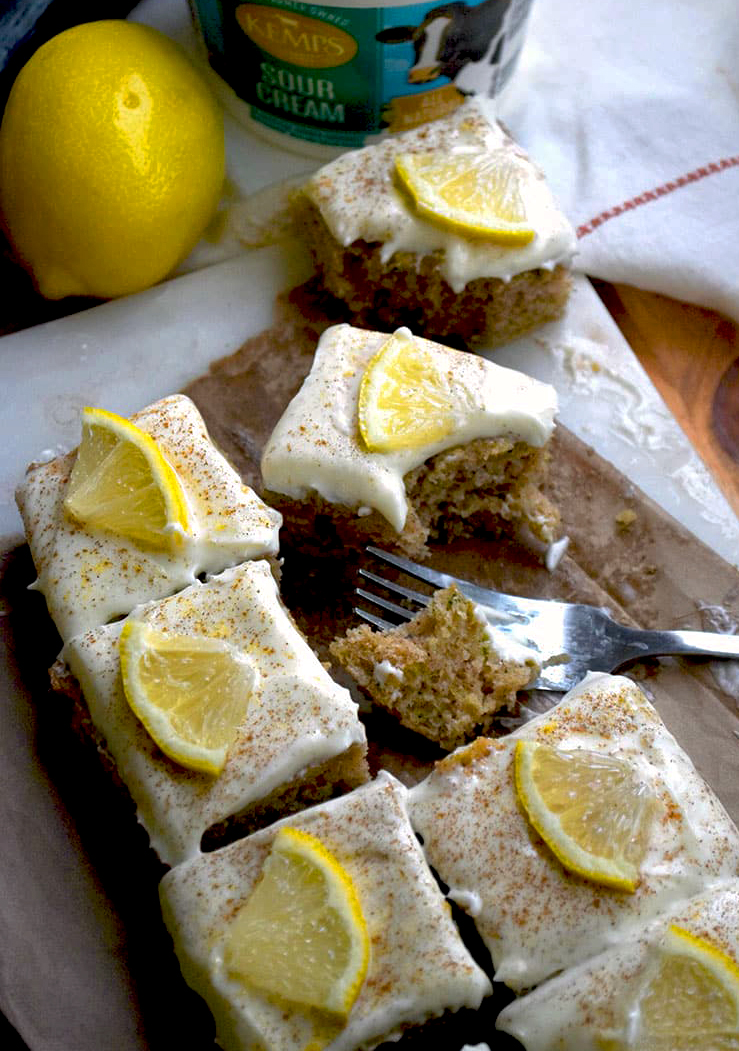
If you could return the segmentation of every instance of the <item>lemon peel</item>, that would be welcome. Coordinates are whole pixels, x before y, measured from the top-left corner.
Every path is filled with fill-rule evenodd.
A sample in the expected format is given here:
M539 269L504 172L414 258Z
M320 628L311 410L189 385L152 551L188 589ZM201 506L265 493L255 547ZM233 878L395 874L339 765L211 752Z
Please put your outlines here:
M119 642L119 650L123 688L127 701L150 735L167 756L182 766L216 776L223 770L229 749L236 737L239 725L243 722L256 681L257 672L248 658L225 639L162 633L143 621L133 619L124 623Z
M468 237L484 239L502 246L516 247L528 245L535 236L535 231L528 222L522 188L524 177L520 164L505 151L490 151L483 148L470 148L460 152L440 150L398 154L395 159L395 171L401 187L409 194L418 212L432 222Z
M654 812L654 798L639 781L632 765L623 759L582 749L565 750L533 740L519 740L516 745L514 767L516 793L530 823L561 863L567 870L594 882L633 894L640 881L640 869Z
M151 436L124 417L96 407L84 407L82 414L82 436L65 494L64 507L71 518L89 527L101 529L132 540L144 546L166 550L178 547L189 532L189 517L185 497L177 475Z
M370 950L369 937L357 890L343 865L318 837L298 829L283 826L277 833L257 884L231 924L224 947L224 961L228 974L265 993L345 1020L357 997L367 972Z
M445 438L455 430L458 418L458 405L448 376L408 333L401 329L392 334L373 356L363 374L358 396L358 416L360 435L371 452L390 452L398 450L419 448Z
M646 969L644 981L636 1005L629 1009L628 1035L625 1041L612 1041L609 1046L624 1051L735 1051L739 1046L739 967L736 961L705 938L677 925L670 925Z

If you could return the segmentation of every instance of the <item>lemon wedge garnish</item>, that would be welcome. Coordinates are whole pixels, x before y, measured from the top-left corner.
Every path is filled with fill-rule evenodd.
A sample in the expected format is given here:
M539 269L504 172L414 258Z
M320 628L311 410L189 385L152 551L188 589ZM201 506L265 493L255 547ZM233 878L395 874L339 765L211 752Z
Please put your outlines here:
M523 173L519 163L506 152L471 149L466 152L452 153L442 150L397 155L395 161L396 172L401 185L410 195L418 212L433 222L468 237L481 238L503 246L524 246L533 240L535 232L528 221L522 191Z
M119 648L123 686L128 703L162 751L179 764L194 770L216 775L223 769L228 751L244 718L258 675L250 659L226 640L208 637L164 634L143 621L131 620L125 623L120 636Z
M358 414L360 433L368 449L374 452L389 452L423 447L442 439L452 433L457 425L460 407L448 374L439 368L433 357L421 348L411 335L399 329L386 340L370 361L362 377L359 391Z
M595 882L632 893L640 882L640 865L643 859L654 809L654 798L637 777L632 765L623 759L585 750L565 750L531 740L517 742L515 754L515 782L517 795L531 824L566 869Z
M739 967L736 961L704 939L674 924L669 929L659 948L654 965L648 970L644 987L629 1025L632 1034L622 1046L630 1051L737 1051L739 1047Z
M87 526L104 530L156 549L168 549L180 543L188 531L188 515L184 495L176 474L152 438L128 419L102 409L87 407L82 412L82 436L64 500L64 508L73 519Z
M312 834L288 827L278 830L256 886L230 925L223 958L230 975L270 996L274 996L346 1019L365 979L369 957L369 938L358 895L346 870L322 842Z

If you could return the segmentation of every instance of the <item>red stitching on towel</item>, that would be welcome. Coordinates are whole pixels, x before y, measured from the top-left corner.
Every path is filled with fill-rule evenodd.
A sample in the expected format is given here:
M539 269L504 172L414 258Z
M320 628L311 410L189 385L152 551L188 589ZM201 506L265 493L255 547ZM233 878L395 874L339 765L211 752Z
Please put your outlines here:
M716 174L733 167L739 166L739 155L721 159L717 162L712 162L653 189L645 192L612 208L605 210L588 222L581 225L577 228L577 237L581 238L593 232L604 223L626 212L653 201L689 184L696 182L710 175Z

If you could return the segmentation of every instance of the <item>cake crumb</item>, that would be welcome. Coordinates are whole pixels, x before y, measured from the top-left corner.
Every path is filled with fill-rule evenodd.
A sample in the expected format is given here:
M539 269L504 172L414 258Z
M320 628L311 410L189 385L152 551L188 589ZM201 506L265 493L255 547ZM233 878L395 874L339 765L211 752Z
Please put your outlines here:
M389 710L403 725L451 751L482 732L489 732L496 712L505 707L515 708L518 690L526 688L539 672L539 665L533 652L514 643L509 636L494 631L483 611L454 585L435 592L428 605L409 622L381 631L375 631L365 624L332 641L329 651L339 666L352 676L362 691L375 703Z
M625 508L618 513L615 517L615 521L618 527L624 530L629 528L635 521L637 517L636 512L632 509Z

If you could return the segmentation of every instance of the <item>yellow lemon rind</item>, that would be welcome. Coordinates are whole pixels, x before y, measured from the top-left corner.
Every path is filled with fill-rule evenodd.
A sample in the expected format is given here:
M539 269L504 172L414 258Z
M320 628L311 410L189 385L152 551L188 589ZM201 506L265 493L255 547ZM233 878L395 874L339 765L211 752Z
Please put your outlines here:
M664 938L662 947L664 952L691 956L719 978L723 987L731 991L736 1006L737 1022L739 1026L739 963L725 952L706 939L677 924L671 924Z
M369 361L361 378L358 396L358 423L360 436L368 452L387 453L420 448L446 438L456 427L451 396L439 378L431 360L411 337L396 331L388 337ZM413 399L402 396L397 380L397 373L407 364L408 356L422 366L416 370L416 380L425 381L427 390L437 392L439 404L436 410L409 428L399 429L393 427L393 421L413 411ZM400 393L403 406L395 415L391 406L394 399ZM423 390L415 401L421 406Z
M332 872L338 882L356 929L362 935L356 940L360 950L359 961L353 981L347 988L343 1000L326 1007L329 1012L343 1018L348 1016L365 979L369 964L370 944L366 924L357 892L354 884L343 867L318 837L299 829L287 827L281 830L278 834L285 844L290 844L290 849L303 855L310 853L312 857L321 859L324 869ZM337 889L336 884L332 884L333 890Z
M671 924L658 944L643 988L635 1005L629 1009L630 1022L627 1028L632 1034L624 1039L623 1035L600 1041L604 1051L674 1051L678 1049L700 1051L706 1047L739 1048L739 966L735 960L708 940L676 924ZM685 985L685 969L678 962L687 960L697 965L701 974L720 989L724 996L706 995L706 982L701 980L698 989ZM669 968L671 959L677 963L677 970L670 976L667 1001L663 1000L665 968ZM678 1018L672 1016L670 1002L673 997L679 997L684 1005ZM733 1007L733 1019L715 1017L715 1011ZM655 1004L664 1017L653 1018ZM649 1001L652 1006L645 1019L643 1012Z
M146 546L165 550L180 547L190 532L189 511L181 484L176 473L152 437L127 418L104 409L88 406L82 410L83 443L94 426L103 429L114 436L120 443L128 443L144 457L150 470L152 480L157 487L165 509L166 525L163 530L129 534L125 532L120 533ZM90 521L90 515L74 501L75 463L73 467L64 507L70 517L84 525ZM117 532L113 528L105 531Z
M479 212L473 213L460 207L454 208L439 195L422 173L420 159L425 155L410 153L397 155L395 159L395 169L399 185L410 197L416 210L425 218L437 225L472 240L487 241L502 247L526 247L534 238L537 232L524 222L508 222L497 216L494 221L486 222Z
M119 641L119 654L123 691L127 702L149 735L165 755L180 766L215 777L222 773L228 756L229 744L212 748L192 744L176 734L166 713L149 700L140 675L141 660L153 636L157 634L146 622L131 619L124 622ZM223 640L212 638L203 638L193 642L193 649L217 649L221 651L229 645Z
M562 832L556 819L537 796L528 790L531 780L531 767L537 742L529 740L517 741L514 757L514 773L516 794L531 825L566 870L588 880L622 892L635 893L640 881L639 869L627 862L621 866L613 860L599 857L585 850Z
M320 1014L329 1025L345 1024L366 977L370 953L369 937L358 894L348 873L318 836L286 825L277 831L263 866L262 873L234 920L224 947L224 961L229 975L277 1003L287 1001ZM300 953L300 932L291 945L289 935L296 931L286 918L298 908L301 915L305 915L300 897L294 902L286 891L284 883L272 883L276 877L270 867L280 858L296 860L296 890L300 891L305 866L319 876L323 898L313 902L307 916L314 915L321 924L321 930L331 930L335 924L322 919L329 912L339 917L341 932L348 937L349 951L342 972L326 976L330 987L305 988L298 989L293 974L282 973L277 981L272 980L273 960L264 958L273 944L281 943L282 951L288 951L291 959ZM253 912L263 904L266 909L281 902L286 903L287 910L281 920L267 919L265 928L260 931L260 913ZM271 922L287 923L272 934ZM247 917L246 932L238 925ZM241 953L245 945L249 947L246 957ZM311 935L312 950L316 947ZM337 959L329 954L329 961Z

